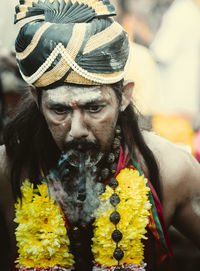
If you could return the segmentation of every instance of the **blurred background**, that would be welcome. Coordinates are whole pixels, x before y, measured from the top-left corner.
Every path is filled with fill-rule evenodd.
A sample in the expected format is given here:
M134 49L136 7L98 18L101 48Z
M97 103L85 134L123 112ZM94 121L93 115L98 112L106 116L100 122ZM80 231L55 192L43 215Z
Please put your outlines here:
M135 81L135 87L133 97L134 103L140 117L140 121L141 127L146 127L165 137L173 142L184 143L186 149L194 155L200 163L200 0L111 0L117 9L117 15L116 19L121 23L128 33L131 41L131 50L132 54L129 68L127 72L126 79L131 79ZM13 25L14 7L18 1L14 0L10 1L2 0L0 12L0 132L0 143L3 143L2 136L2 131L13 109L17 104L20 98L28 89L26 84L21 78L16 66L14 47L14 41L19 27ZM170 230L170 236L174 250L177 270L187 271L191 270L195 271L199 271L200 261L200 253L191 242L180 234L172 227ZM0 222L0 231L3 230L4 225ZM5 255L9 252L9 248L5 248Z

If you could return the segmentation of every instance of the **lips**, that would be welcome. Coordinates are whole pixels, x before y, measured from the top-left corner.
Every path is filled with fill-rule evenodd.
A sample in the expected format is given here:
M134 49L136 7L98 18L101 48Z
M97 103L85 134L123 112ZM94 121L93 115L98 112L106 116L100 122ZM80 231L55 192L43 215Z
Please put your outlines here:
M79 167L80 163L81 163L81 159L84 159L84 166L87 167L91 167L97 165L99 161L100 161L103 156L103 154L102 152L98 152L98 153L95 151L90 149L90 150L79 151L75 150L70 150L68 153L69 155L67 160L69 164L75 167Z

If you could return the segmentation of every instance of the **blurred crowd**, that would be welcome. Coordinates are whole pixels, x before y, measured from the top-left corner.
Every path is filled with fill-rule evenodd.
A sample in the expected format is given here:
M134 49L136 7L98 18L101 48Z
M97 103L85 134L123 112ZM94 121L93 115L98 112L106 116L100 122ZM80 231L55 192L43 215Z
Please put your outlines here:
M194 154L194 155L200 162L200 55L200 0L154 0L150 1L146 0L111 0L117 7L118 11L117 20L121 23L128 33L130 37L132 55L129 68L126 79L132 79L136 82L133 97L134 104L143 117L147 117L150 126L154 131L172 141L178 143L183 143L186 149Z
M113 4L117 7L117 19L124 27L128 33L131 41L131 51L132 53L126 79L130 79L135 81L135 86L133 98L133 102L139 113L142 125L150 127L157 133L176 143L182 143L184 148L192 153L200 162L200 0L112 0ZM5 8L1 9L0 30L1 35L0 46L0 143L3 143L2 136L2 132L3 128L6 123L11 111L17 104L22 94L28 90L27 86L22 79L18 71L15 59L15 54L12 49L14 37L14 31L7 31L5 28L7 23L6 20L11 20L14 13L14 1L10 7L6 0L4 3ZM174 246L178 269L176 270L199 270L200 259L200 255L187 240L183 240L181 236L172 230L171 236L174 241ZM193 259L193 266L187 267L187 258ZM184 249L176 245L180 242Z

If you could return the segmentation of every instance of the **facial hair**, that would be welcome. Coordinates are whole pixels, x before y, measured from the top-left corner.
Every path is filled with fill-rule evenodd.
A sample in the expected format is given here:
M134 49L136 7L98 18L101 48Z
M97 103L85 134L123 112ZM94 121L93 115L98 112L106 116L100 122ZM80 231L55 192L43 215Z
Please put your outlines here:
M64 153L66 153L68 157L68 162L73 166L78 168L80 161L80 155L84 153L85 165L88 166L92 166L97 164L103 156L103 152L101 152L101 146L99 140L96 140L92 142L87 140L87 139L82 138L80 139L75 139L69 142L64 143L63 147Z
M96 181L96 167L88 167L81 164L76 170L76 174L70 172L70 169L67 168L67 162L66 156L61 158L60 162L60 166L59 170L55 170L51 172L48 178L50 185L50 192L57 201L62 209L65 216L71 225L86 225L94 220L94 212L99 206L99 195L103 193L104 189L104 184Z
M50 172L48 178L50 185L50 192L59 204L62 209L65 216L70 224L75 225L86 225L92 222L95 217L95 213L99 206L99 196L105 191L105 185L98 181L98 174L97 167L100 160L107 155L100 150L102 149L99 141L97 140L90 142L86 139L80 139L68 142L63 145L63 152L59 161L57 168Z

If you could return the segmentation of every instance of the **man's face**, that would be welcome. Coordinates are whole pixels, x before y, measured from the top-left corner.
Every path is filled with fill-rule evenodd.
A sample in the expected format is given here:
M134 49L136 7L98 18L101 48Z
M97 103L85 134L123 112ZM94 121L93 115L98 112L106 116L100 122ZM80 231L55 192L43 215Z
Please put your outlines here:
M48 126L56 143L60 150L66 152L71 149L77 149L80 141L80 149L85 148L86 146L85 152L89 148L94 148L89 145L87 146L87 143L99 143L100 147L98 151L105 152L109 150L113 139L116 124L118 117L119 107L117 99L113 89L107 86L82 87L72 86L62 86L57 88L43 91L42 98L42 110Z

